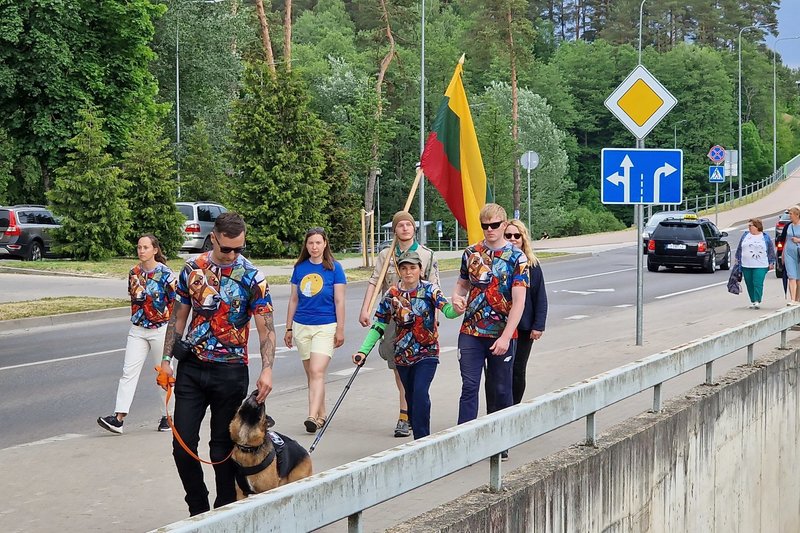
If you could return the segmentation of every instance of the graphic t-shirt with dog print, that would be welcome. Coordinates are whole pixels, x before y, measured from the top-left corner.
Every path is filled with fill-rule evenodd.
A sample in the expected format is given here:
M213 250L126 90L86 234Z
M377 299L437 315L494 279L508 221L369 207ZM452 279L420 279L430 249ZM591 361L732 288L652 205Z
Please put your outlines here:
M396 335L394 341L396 366L409 366L426 357L437 357L439 353L438 335L435 309L443 310L448 303L439 286L425 281L421 281L414 290L406 291L395 285L386 291L375 312L376 323L389 324L392 320L396 325Z
M151 271L146 271L138 264L130 270L128 278L128 290L131 300L131 321L134 325L149 329L155 329L166 325L170 317L176 295L176 285L177 281L173 272L165 265L158 262L156 267Z
M217 265L211 259L211 252L207 252L187 262L178 279L177 294L181 302L192 307L192 316L186 340L195 347L195 353L201 361L244 364L248 363L247 347L250 320L253 315L273 312L273 307L268 285L264 276L249 260L240 255L231 265Z
M494 338L500 337L505 327L512 304L512 288L517 286L528 287L529 283L527 268L527 258L521 250L510 243L499 249L489 248L483 241L467 248L463 254L460 270L460 278L470 282L470 288L467 295L467 307L460 332L472 336Z

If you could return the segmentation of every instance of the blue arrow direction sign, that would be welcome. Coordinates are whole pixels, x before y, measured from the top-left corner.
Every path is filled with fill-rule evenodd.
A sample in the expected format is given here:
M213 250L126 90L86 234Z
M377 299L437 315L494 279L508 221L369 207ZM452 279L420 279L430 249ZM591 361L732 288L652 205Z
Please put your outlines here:
M725 174L723 166L709 166L709 183L725 183Z
M682 149L626 149L604 148L601 153L601 201L605 204L677 204L682 202L682 180L683 174Z

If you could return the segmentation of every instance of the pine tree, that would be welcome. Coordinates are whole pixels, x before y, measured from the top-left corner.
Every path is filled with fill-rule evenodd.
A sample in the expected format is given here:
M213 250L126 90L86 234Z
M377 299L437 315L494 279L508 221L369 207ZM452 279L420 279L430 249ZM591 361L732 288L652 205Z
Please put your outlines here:
M185 144L186 154L182 162L180 172L180 201L205 201L224 202L227 178L222 169L222 164L212 144L208 128L203 120L198 120L189 130Z
M168 257L175 257L183 241L182 226L185 219L175 206L176 190L174 163L170 155L171 149L161 126L140 120L133 127L126 150L122 154L122 175L131 185L128 197L133 209L131 243L141 235L150 233L156 236L161 244L162 252Z
M126 239L131 233L130 212L124 196L131 185L122 178L120 169L113 164L112 156L107 153L108 137L103 130L103 119L95 108L81 110L81 118L76 125L78 134L67 142L69 150L66 164L56 170L56 178L54 186L47 195L54 212L62 217L62 226L55 234L56 245L54 250L82 260L99 260L130 250L130 244Z
M329 186L321 177L325 166L325 155L320 146L324 133L321 122L309 108L309 96L294 74L279 71L274 79L265 62L255 62L247 65L240 99L234 103L231 119L232 134L230 156L234 173L229 192L230 207L239 212L248 223L248 246L255 256L268 256L295 255L299 251L306 229L324 223L328 204Z

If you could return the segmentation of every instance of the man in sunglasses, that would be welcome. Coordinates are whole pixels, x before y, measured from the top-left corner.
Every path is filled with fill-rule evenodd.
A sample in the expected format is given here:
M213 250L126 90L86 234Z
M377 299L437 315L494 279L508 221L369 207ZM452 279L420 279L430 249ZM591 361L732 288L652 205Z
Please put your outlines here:
M435 285L439 286L439 276L438 263L432 250L416 242L415 221L412 215L405 211L399 211L393 216L392 223L396 243L394 254L388 247L379 253L372 275L369 279L359 318L360 323L364 328L372 324L372 317L369 305L375 292L379 276L385 262L390 261L386 274L380 289L381 296L392 286L396 285L400 279L396 259L406 252L416 251L421 260L422 278ZM379 348L379 355L386 361L389 368L393 371L399 396L400 412L394 431L394 437L408 437L411 433L408 415L408 409L404 388L395 364L395 321L389 321L384 332Z
M275 354L275 338L272 301L266 280L256 267L241 255L245 245L245 222L239 214L228 212L217 217L211 237L213 249L187 261L179 277L175 307L167 327L161 373L171 376L172 371L169 363L173 355L181 354L174 389L175 394L174 427L189 448L196 454L200 427L208 406L211 410L210 457L212 462L224 461L215 465L216 491L215 508L235 501L235 474L233 461L225 461L233 446L229 433L229 424L248 392L249 382L247 346L250 320L254 319L259 338L262 369L257 381L257 401L263 402L272 389L272 370ZM173 437L173 457L185 491L190 515L195 515L209 510L208 492L200 463L189 455ZM191 319L185 341L180 340L191 314ZM188 344L190 349L178 349Z
M515 353L516 329L524 308L526 293L529 282L526 268L527 259L524 253L505 239L504 232L507 222L507 214L502 206L491 203L485 205L479 213L485 240L467 247L463 255L459 277L453 297L453 306L457 311L465 313L458 342L462 389L459 406L458 424L477 418L479 389L482 372L486 370L487 389L492 392L494 400L486 409L491 412L513 405L512 384L513 358Z

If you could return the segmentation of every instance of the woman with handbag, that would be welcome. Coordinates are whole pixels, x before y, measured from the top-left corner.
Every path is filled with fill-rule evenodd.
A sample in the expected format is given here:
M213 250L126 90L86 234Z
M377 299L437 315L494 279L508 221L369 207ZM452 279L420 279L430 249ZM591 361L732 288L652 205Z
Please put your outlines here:
M757 218L748 220L748 231L744 233L740 239L736 252L737 265L740 266L750 299L750 308L759 309L762 299L764 282L767 272L775 268L776 258L773 243L769 236L763 232L763 222Z

